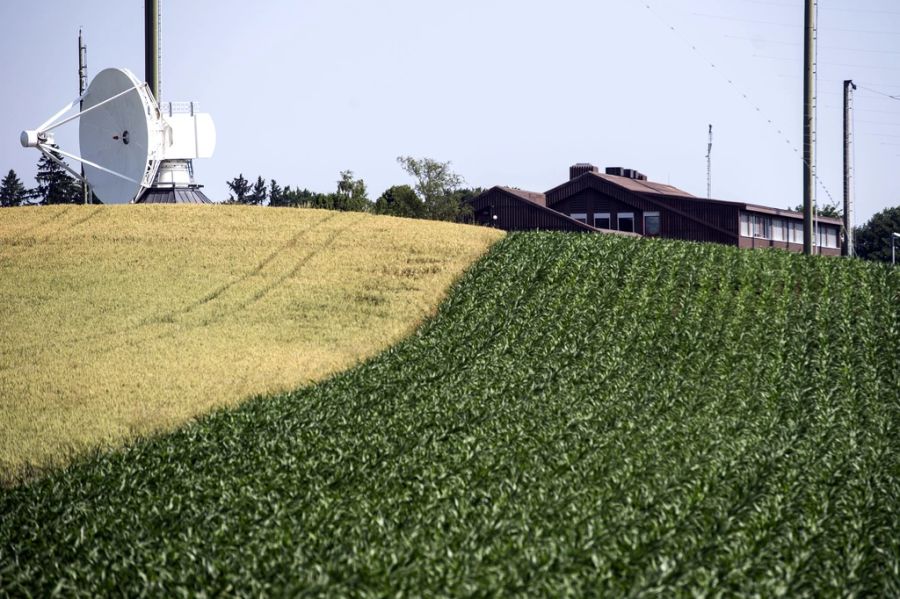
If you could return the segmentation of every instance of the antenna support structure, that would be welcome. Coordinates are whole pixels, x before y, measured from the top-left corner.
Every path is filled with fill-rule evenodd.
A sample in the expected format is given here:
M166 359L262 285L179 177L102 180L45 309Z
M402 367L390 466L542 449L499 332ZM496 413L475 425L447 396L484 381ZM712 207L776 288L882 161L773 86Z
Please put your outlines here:
M150 93L148 84L140 81L127 69L109 68L98 73L85 93L73 100L35 129L21 131L20 140L22 147L37 149L84 184L104 203L125 203L139 201L144 192L155 185L162 165L171 160L175 172L191 175L192 168L181 168L184 162L212 156L216 140L215 128L210 115L195 111L195 105L190 102L190 112L181 114L171 110L168 115L164 115L159 105ZM54 130L75 120L79 121L80 155L62 150L55 143ZM193 189L199 186L169 174L170 180L162 183L173 189ZM60 156L82 163L86 172L83 176L67 165ZM65 116L77 107L79 112L70 116Z

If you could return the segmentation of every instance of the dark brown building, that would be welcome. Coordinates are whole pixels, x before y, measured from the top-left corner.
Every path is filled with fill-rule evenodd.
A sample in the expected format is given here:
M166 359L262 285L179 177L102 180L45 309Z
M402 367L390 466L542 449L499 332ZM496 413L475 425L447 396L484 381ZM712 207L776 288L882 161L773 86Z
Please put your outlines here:
M542 194L503 187L494 187L472 199L476 223L512 231L541 229L575 231L614 232L684 240L714 242L748 248L775 247L801 252L803 245L803 219L801 213L756 205L700 198L669 185L648 181L646 176L636 170L614 167L601 174L593 165L581 163L571 167L568 181ZM841 219L820 217L817 222L817 247L822 255L840 255Z

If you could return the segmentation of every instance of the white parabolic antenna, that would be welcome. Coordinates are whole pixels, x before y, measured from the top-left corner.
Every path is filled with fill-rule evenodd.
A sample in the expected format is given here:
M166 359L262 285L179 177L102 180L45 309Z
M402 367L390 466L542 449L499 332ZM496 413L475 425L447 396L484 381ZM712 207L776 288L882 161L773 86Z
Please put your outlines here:
M128 203L140 192L142 182L160 158L163 141L161 117L154 101L143 84L125 69L110 68L102 71L93 79L83 99L82 114L79 125L79 142L85 165L85 176L98 198L105 203ZM114 101L103 104L107 99L120 96ZM104 169L97 168L89 163L103 165Z
M100 72L92 81L84 95L74 100L37 129L22 131L21 142L24 147L35 147L79 179L80 175L60 160L57 154L83 163L86 181L99 200L109 204L132 202L146 190L161 183L156 179L161 165L176 165L197 158L212 156L215 145L215 129L210 115L194 112L192 103L190 114L163 115L147 86L126 69L109 68ZM79 117L79 141L81 156L64 151L55 145L52 130ZM58 120L80 102L81 110L78 114Z

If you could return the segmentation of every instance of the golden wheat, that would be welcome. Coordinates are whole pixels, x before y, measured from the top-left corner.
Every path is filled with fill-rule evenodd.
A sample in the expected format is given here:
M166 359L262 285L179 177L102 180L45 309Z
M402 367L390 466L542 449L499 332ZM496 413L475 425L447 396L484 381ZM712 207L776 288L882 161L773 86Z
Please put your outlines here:
M502 234L491 229L352 213L231 206L76 206L0 210L0 479L8 480L30 469L61 465L89 448L117 446L129 439L171 428L216 407L230 405L255 394L264 394L308 384L365 359L407 335L434 310L454 280Z

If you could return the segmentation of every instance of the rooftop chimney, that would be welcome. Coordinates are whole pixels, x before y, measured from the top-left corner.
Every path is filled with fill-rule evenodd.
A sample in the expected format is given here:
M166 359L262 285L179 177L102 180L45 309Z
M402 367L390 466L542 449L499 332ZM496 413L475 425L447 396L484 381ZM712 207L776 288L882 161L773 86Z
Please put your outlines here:
M577 163L577 164L570 166L569 172L570 180L574 179L586 173L590 172L599 173L599 168L589 163Z

